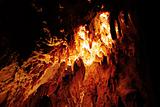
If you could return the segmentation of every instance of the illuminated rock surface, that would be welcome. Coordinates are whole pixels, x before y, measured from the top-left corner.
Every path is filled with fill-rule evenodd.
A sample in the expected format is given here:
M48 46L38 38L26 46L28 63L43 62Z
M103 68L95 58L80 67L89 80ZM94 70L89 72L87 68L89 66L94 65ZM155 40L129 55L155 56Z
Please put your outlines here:
M126 22L125 15L122 10L119 13L118 18L114 20L114 27L116 39L113 36L112 30L110 24L111 12L109 11L101 10L96 13L89 23L82 24L74 28L72 32L75 32L70 36L74 37L68 43L67 38L61 39L56 36L51 34L49 29L44 27L43 30L50 38L46 38L45 44L52 49L46 53L44 53L41 51L33 51L30 57L20 65L16 62L6 66L0 70L0 106L15 107L39 107L43 106L48 107L147 107L146 102L147 94L143 83L139 75L140 70L138 67L138 57L137 46L138 36L130 14L131 13L127 14L127 25ZM41 12L43 10L33 5L33 7L37 8L37 12ZM63 29L59 31L62 33L65 31ZM62 6L59 7L63 8Z

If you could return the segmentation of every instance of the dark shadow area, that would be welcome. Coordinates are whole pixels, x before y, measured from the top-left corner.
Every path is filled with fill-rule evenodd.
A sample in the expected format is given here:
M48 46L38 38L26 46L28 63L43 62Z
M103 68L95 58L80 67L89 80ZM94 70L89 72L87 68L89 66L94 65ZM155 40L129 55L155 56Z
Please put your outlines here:
M158 7L157 9L155 2L149 2L142 0L140 0L136 8L136 12L135 10L136 16L136 20L138 24L138 26L137 27L139 32L138 32L140 36L140 41L139 45L140 51L140 59L143 64L142 65L143 71L142 75L143 74L147 80L146 86L150 89L150 98L152 101L153 107L159 107L160 105L158 100L160 95L160 85L158 81L159 81L159 58L160 60L159 53L159 44L158 46L159 41L158 36L159 36L158 32L159 33L158 29L156 26L157 23L158 25L158 15L156 14L158 10ZM156 10L155 8L156 7Z
M31 4L31 0L14 0L16 1L8 0L1 0L0 3L0 34L1 38L5 38L7 40L5 41L1 39L0 42L3 42L3 47L1 44L1 48L6 48L5 46L12 48L19 53L21 57L27 57L35 47L35 40L38 38L40 27L38 20L38 18L35 13L32 9ZM7 41L9 42L6 42Z
M45 96L43 96L40 100L38 106L36 107L52 107L51 101L49 97Z

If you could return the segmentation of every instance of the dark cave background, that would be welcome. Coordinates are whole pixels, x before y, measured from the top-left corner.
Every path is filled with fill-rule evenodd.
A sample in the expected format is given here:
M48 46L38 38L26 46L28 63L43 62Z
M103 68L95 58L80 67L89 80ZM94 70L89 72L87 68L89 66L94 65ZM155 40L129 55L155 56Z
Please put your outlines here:
M27 59L31 53L35 48L36 44L35 41L39 39L42 35L41 30L42 25L41 24L41 20L38 15L32 7L32 0L1 0L0 3L0 56L5 56L0 59L0 65L5 64L9 58L10 53L15 51L20 54L18 59ZM158 45L159 41L158 37L159 35L158 28L156 25L158 22L157 14L158 7L152 4L153 1L146 2L145 0L140 0L135 3L136 8L134 8L135 20L137 24L138 35L140 35L139 47L139 51L142 68L142 74L144 74L144 78L146 78L148 83L146 83L150 89L151 103L152 101L153 107L160 107L158 100L160 95L159 72L159 49ZM58 9L60 0L37 0L39 3L48 8L46 8L47 13L43 15L43 19L48 20L49 27L55 32L62 27L67 28L71 25L67 25L68 21L67 21L61 24L57 23L57 17L60 15L57 10ZM65 15L69 15L70 13L77 16L84 17L89 9L93 6L97 6L100 0L94 1L93 5L87 6L86 1L84 0L63 0L62 4L64 4L66 9L68 13L64 12L62 17L65 18ZM76 4L76 6L71 6ZM154 8L157 7L157 9ZM124 1L126 0L121 0Z

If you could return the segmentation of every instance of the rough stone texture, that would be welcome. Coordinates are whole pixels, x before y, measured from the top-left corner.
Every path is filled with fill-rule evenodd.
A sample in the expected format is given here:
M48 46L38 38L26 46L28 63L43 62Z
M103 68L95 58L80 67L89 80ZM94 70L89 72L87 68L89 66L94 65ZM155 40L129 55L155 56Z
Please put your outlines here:
M77 58L71 66L67 65L67 61L60 62L61 54L63 54L67 56L67 52L62 52L67 48L63 45L59 46L53 48L47 49L42 46L40 46L44 48L43 51L46 49L47 51L41 53L36 53L36 52L21 65L18 65L16 61L9 65L7 65L0 70L0 106L15 107L58 107L150 107L147 105L148 97L147 93L146 88L143 82L140 77L140 67L139 69L137 46L138 35L132 20L135 14L129 13L130 17L126 17L120 10L115 10L109 9L109 11L114 12L111 17L110 23L111 25L112 37L116 42L116 44L111 51L111 53L108 57L104 55L102 62L93 62L91 66L86 66L81 58ZM65 30L70 33L60 33L60 35L67 35L68 40L71 44L72 39L71 34L73 37L73 28L83 23L90 23L89 21L94 17L96 12L100 11L100 8L93 9L92 11L89 11L91 6L87 8L89 10L83 11L80 5L77 4L75 6L80 6L80 8L77 8L77 12L72 10L69 4L65 7L69 6L65 12L65 14L70 13L72 15L68 16L62 20L67 20L59 25L57 17L52 16L52 12L56 12L56 9L58 9L58 5L51 8L52 2L48 3L38 3L38 1L33 1L33 7L36 11L42 22L42 29L44 30L43 35L49 38L50 34L56 34L57 29L59 30L63 24ZM119 28L119 35L113 34L117 31L113 26L113 21L117 21ZM82 16L78 16L80 12L83 13ZM89 2L83 2L84 6ZM48 12L48 15L45 15L45 12ZM94 14L93 10L97 10ZM57 60L55 56L59 56ZM46 22L42 19L48 20ZM53 61L58 60L56 63ZM55 30L53 30L55 24ZM63 12L59 14L64 14ZM52 18L54 19L52 22Z

